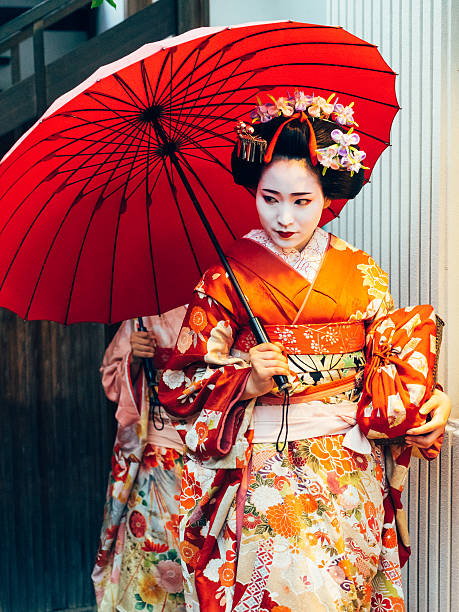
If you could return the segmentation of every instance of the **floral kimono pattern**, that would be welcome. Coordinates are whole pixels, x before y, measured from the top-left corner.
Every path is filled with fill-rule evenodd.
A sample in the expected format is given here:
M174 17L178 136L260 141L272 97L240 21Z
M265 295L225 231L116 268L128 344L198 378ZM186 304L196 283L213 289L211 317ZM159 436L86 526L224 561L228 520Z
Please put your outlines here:
M122 324L105 355L101 369L104 388L109 399L117 402L118 429L113 452L101 537L95 566L92 574L99 612L133 612L140 609L149 612L168 612L184 610L183 583L179 552L178 531L178 502L180 493L182 466L182 444L165 415L166 425L162 437L151 439L152 426L147 389L143 374L140 372L134 385L129 374L130 336L135 327L133 320ZM162 368L170 355L186 308L181 307L160 317L143 317L147 328L154 331L157 343L155 368Z
M373 610L404 610L397 546L398 542L395 521L385 524L385 500L388 495L382 450L367 442L366 452L356 452L344 446L344 435L325 435L288 441L283 451L277 451L275 442L254 442L255 400L241 401L240 397L251 368L244 344L249 322L221 266L207 270L192 298L175 350L159 384L160 396L186 446L180 502L180 543L187 610L213 612L271 611L275 612ZM279 252L253 235L237 242L229 254L231 264L256 316L267 326L317 326L361 322L363 329L392 308L387 276L370 256L318 228L301 255ZM324 355L296 354L290 362L293 399L311 385L325 389L352 379L352 387L321 397L323 409L355 400L361 390L364 362L360 348L334 355L330 345L337 340L330 335L327 348L324 334Z

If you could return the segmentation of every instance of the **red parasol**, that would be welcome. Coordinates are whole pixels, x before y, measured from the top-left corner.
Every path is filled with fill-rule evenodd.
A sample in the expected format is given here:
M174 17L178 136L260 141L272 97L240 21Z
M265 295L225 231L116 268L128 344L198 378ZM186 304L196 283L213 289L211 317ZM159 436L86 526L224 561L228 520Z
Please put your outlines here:
M185 302L199 276L215 260L214 249L202 230L203 219L212 228L223 248L259 223L251 194L234 184L229 170L230 154L236 137L233 130L236 120L248 117L258 95L266 99L266 91L278 97L297 88L326 97L334 92L344 106L354 101L362 148L367 152L366 165L372 167L389 142L390 127L398 108L394 87L395 75L375 47L340 28L285 22L200 29L144 47L111 65L101 68L77 88L58 99L0 162L0 304L27 319L48 319L66 323L82 321L116 322L140 314L155 314ZM322 225L338 214L345 202L337 201L323 214ZM201 220L195 206L202 207Z

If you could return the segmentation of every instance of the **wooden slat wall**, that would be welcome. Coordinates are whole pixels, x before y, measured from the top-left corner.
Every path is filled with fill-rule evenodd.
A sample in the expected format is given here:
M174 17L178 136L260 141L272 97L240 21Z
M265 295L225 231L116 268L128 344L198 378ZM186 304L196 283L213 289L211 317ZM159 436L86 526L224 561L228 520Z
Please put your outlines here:
M440 264L447 229L439 230L443 211L448 210L448 190L453 183L445 172L445 156L449 155L452 108L457 108L457 101L451 93L452 70L451 65L452 32L459 30L456 7L454 27L453 4L448 0L327 0L327 25L340 25L355 34L378 45L384 58L399 75L397 82L399 103L402 109L395 119L392 132L392 147L384 152L367 186L354 202L348 203L339 219L328 225L330 230L373 255L390 275L391 289L397 305L432 303L447 320L446 335L450 334L455 324L453 311L448 318L448 282L457 283L457 272L445 273ZM404 585L409 612L457 612L459 608L458 590L459 544L458 484L459 420L453 420L440 459L431 463L414 461L405 494L413 552L405 573ZM457 376L457 365L444 362L440 379L447 384ZM454 215L446 223L455 223Z
M25 322L3 309L0 313L0 356L0 399L2 448L0 463L0 576L0 609L4 612L15 612L59 610L92 605L94 600L89 576L97 545L111 449L115 428L113 407L105 400L101 387L98 369L107 339L104 326L96 324L81 324L68 327L46 322Z

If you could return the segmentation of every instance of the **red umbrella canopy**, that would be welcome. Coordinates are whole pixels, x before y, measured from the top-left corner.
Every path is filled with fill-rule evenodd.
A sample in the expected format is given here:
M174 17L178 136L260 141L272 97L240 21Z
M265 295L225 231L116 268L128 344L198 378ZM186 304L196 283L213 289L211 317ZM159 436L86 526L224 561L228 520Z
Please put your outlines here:
M100 69L78 87L58 99L0 162L0 304L27 319L47 319L67 323L82 321L114 322L135 316L162 312L185 302L202 272L216 260L215 251L169 156L175 154L223 248L259 224L252 195L232 182L229 159L236 137L233 126L238 119L248 119L258 97L267 102L267 93L277 98L297 89L327 98L333 92L344 106L354 102L361 148L368 153L364 163L371 169L389 142L390 127L398 108L394 87L395 75L374 46L339 28L291 22L278 22L200 29L144 47L126 57ZM344 203L336 201L331 208L336 215ZM326 223L334 215L326 210L321 223Z

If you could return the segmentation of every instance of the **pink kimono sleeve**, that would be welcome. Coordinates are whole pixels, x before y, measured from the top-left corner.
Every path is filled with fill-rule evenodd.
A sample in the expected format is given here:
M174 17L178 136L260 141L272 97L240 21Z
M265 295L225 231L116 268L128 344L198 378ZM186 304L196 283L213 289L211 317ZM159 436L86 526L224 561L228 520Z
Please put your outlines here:
M133 328L132 320L124 321L106 350L100 370L102 377L102 383L106 396L112 401L119 405L115 415L122 428L140 421L140 401L139 397L141 392L143 372L140 372L135 385L131 380L130 374L129 359L131 353L130 338Z

